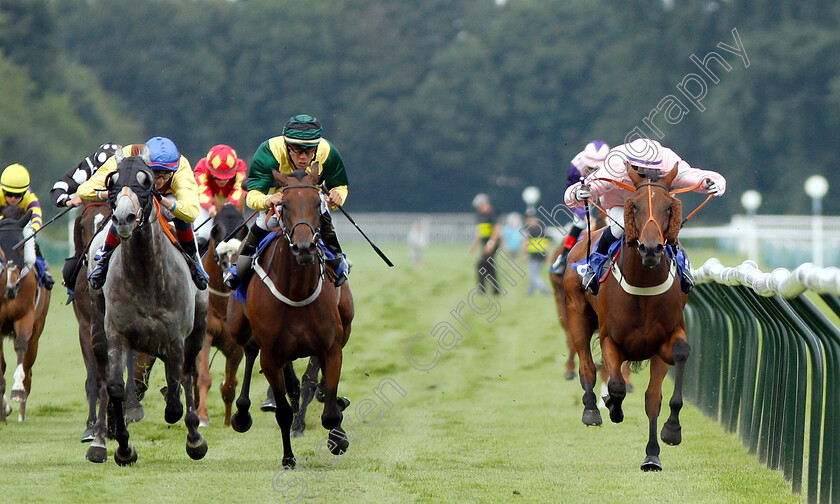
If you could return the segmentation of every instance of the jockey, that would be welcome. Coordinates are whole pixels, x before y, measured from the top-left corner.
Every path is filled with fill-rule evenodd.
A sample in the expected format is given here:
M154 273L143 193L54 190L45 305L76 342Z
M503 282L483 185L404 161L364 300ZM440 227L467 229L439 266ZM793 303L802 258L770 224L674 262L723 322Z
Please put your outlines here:
M658 141L645 138L639 138L630 143L620 145L611 149L607 155L604 166L586 177L585 182L578 182L568 187L565 193L565 201L568 206L575 207L585 204L586 200L599 198L611 222L604 230L598 243L597 250L591 254L590 262L582 276L583 287L593 295L597 295L599 286L596 269L591 264L600 265L606 260L609 246L624 235L624 201L630 195L628 191L613 184L608 180L614 180L633 185L627 173L627 164L640 175L647 178L654 173L664 177L676 168L678 172L673 184L676 189L693 186L701 182L706 182L694 191L720 196L724 194L726 187L726 179L717 172L692 167L669 148L662 146ZM695 283L688 268L684 268L682 282L684 292L688 292Z
M107 159L113 155L118 146L113 143L104 143L92 154L86 157L75 167L62 176L53 186L50 192L50 198L56 207L76 207L82 205L82 200L76 193L79 186L90 178L96 170L104 164ZM80 243L79 239L74 239L74 255L66 260L62 271L63 277L63 284L68 288L68 293L72 294L72 290L76 280L77 264L84 252L84 244ZM77 226L81 216L75 221Z
M602 166L610 147L602 140L594 140L586 145L584 150L579 153L572 159L568 172L566 188L578 182ZM549 269L550 273L563 277L566 267L566 261L569 253L585 226L586 206L573 208L574 220L564 243L561 253Z
M174 143L166 137L153 137L144 144L149 148L151 162L149 166L153 171L155 188L160 195L160 204L172 214L178 242L185 253L190 259L188 263L192 278L197 288L203 290L207 288L208 277L204 270L199 257L191 223L196 219L199 210L197 185L189 161L179 153ZM120 241L113 223L109 227L105 243L95 252L94 259L98 262L97 266L88 276L89 286L94 289L100 289L104 284L111 255ZM107 191L104 187L107 175L117 169L116 157L112 156L98 169L92 177L78 188L77 194L84 200L100 200L107 199ZM136 146L129 145L123 148L123 153L128 157Z
M265 141L258 147L248 172L246 204L251 208L261 212L244 240L237 262L237 275L226 274L225 283L234 290L242 282L247 283L251 273L251 255L255 253L258 244L269 233L266 222L268 208L282 203L283 193L275 188L275 182L272 172L291 173L298 169L309 170L313 162L319 162L321 179L325 182L329 193L325 198L327 205L334 210L344 204L348 193L348 180L343 160L334 145L323 137L320 123L311 115L301 114L290 118L283 128L283 134ZM340 263L344 264L344 273L335 280L336 287L343 284L351 265L342 252L328 210L322 205L320 234L324 244L337 258L330 261L335 268Z
M11 164L5 168L0 176L0 207L11 206L17 206L24 210L32 212L29 222L23 229L24 238L28 238L36 233L43 225L42 211L39 200L30 188L31 179L28 171L22 164ZM43 258L34 238L30 238L24 244L24 251L23 255L24 265L31 268L38 262L38 258ZM54 286L54 280L44 262L42 266L43 274L42 283L49 291Z
M118 145L113 143L104 143L98 148L96 152L86 157L74 168L69 171L64 175L55 183L50 191L50 197L55 206L60 207L75 207L82 205L82 200L79 196L75 194L79 186L90 178L97 169L103 165L108 158L112 156L118 147Z
M219 201L223 204L230 203L242 211L244 207L244 192L241 185L246 176L247 168L244 161L238 158L235 150L226 145L220 144L211 148L206 157L198 161L195 168L195 178L198 185L199 203L200 208L198 217L196 221L196 227L201 227L196 231L199 246L199 250L204 250L210 238L212 225L203 223L214 218L217 212L216 202Z

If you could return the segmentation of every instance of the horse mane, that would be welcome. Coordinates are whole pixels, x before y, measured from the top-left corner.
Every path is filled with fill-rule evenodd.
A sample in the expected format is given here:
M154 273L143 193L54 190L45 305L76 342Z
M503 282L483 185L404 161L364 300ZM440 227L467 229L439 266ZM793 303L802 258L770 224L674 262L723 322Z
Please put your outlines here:
M16 205L8 205L0 208L0 218L5 219L19 219L24 216L27 211L22 208Z

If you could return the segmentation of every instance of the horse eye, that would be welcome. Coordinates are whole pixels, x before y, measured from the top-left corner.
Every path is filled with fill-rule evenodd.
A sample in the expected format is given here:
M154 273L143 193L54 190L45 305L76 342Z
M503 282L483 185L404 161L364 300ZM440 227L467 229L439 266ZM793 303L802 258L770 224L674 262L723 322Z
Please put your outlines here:
M117 181L120 175L116 172L112 172L112 174L106 178L106 188L110 189Z

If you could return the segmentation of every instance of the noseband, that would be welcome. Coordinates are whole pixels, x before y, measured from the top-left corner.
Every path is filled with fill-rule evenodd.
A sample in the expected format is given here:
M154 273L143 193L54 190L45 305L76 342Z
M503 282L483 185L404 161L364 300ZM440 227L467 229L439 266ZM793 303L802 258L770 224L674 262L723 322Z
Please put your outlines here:
M649 215L648 219L644 224L639 232L639 236L642 236L647 225L652 222L656 227L660 237L660 243L665 246L666 242L663 231L660 225L653 217L652 186L660 187L666 191L666 193L670 193L670 188L666 187L665 185L653 182L649 182L638 185L635 189L635 191L647 186L649 190L648 193L648 205ZM640 244L637 238L636 243L629 245L636 247Z

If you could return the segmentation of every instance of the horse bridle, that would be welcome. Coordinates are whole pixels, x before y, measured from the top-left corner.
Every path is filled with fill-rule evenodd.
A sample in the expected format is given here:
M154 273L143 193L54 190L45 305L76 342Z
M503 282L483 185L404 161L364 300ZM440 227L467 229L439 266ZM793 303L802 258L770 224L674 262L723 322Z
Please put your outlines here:
M290 226L287 227L281 215L278 215L278 220L280 221L282 234L289 244L292 245L292 235L297 226L302 225L309 227L313 234L313 242L317 242L320 235L320 225L317 229L312 223L305 219L301 219L295 222ZM306 188L313 189L320 193L319 187L311 184L302 184L298 185L283 186L282 190L300 188ZM282 201L279 206L283 207ZM319 208L320 206L320 197L319 199Z
M639 236L642 236L647 225L652 222L655 225L660 236L660 243L665 246L666 242L664 233L660 225L653 217L652 189L650 188L653 186L660 187L670 194L670 188L662 184L653 182L647 182L639 185L635 187L635 192L642 188L647 186L649 188L648 195L648 201L649 215L648 219L644 224L639 232ZM631 246L638 246L638 239L635 239L636 243L633 244L627 243Z

